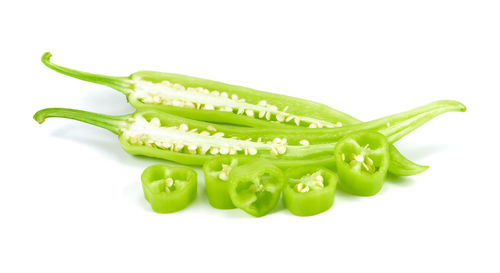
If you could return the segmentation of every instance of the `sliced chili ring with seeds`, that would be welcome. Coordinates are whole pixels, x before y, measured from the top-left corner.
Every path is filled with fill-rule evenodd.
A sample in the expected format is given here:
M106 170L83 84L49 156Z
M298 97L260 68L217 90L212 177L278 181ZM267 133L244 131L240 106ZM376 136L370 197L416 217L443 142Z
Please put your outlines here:
M181 166L172 166L159 164L147 167L142 174L141 179L145 198L150 204L153 210L154 211L160 213L169 213L181 210L188 206L195 198L197 193L197 174L195 170L189 167Z
M256 160L246 164L235 167L231 172L229 176L230 186L230 193L231 199L234 205L251 215L258 217L263 216L267 214L274 209L281 196L282 189L285 183L285 178L282 171L267 160Z
M374 195L379 192L383 185L384 181L390 162L387 138L383 135L376 132L366 131L349 135L340 140L336 145L335 151L335 155L337 170L339 177L339 186L342 190L355 195L366 196Z
M327 210L333 205L335 192L337 183L337 175L333 172L323 167L315 166L305 166L307 167L294 168L287 170L285 174L287 181L283 191L283 201L286 208L293 214L299 216L310 216L318 214Z

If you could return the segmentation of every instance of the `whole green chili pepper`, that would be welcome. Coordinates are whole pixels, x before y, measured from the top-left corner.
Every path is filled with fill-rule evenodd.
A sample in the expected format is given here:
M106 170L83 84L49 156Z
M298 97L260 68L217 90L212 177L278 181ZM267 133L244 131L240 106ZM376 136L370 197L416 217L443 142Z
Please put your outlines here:
M214 122L256 127L280 127L288 125L316 128L329 127L339 127L343 125L359 123L360 121L346 114L319 103L297 98L222 83L178 74L143 71L135 73L127 77L114 77L83 72L58 65L50 62L51 54L47 52L42 57L42 62L50 68L63 74L88 81L109 86L125 94L130 103L137 109L151 107L189 118ZM411 175L420 173L429 167L416 164L407 159L392 146L390 150L392 161L389 171L396 175Z
M389 165L389 147L388 142L385 136L379 133L373 132L358 132L345 137L338 142L335 148L335 155L337 166L337 170L339 177L339 187L346 192L357 195L366 196L374 195L379 192L382 187Z
M288 169L285 174L287 182L283 190L283 201L286 208L295 215L302 216L310 216L318 214L327 210L333 205L337 181L337 177L335 173L325 168L316 166L309 166L305 167Z
M336 141L346 135L355 132L365 130L378 130L389 138L391 143L420 126L427 121L444 112L463 110L462 104L454 102L437 102L409 111L364 123L337 128L325 128L316 130L279 128L255 128L233 127L192 120L162 112L154 111L138 111L130 115L118 116L111 116L70 109L58 108L51 108L38 111L33 118L41 124L47 117L60 117L74 119L105 128L119 135L119 139L123 149L132 154L161 158L189 165L201 165L208 159L222 155L248 156L266 158L274 161L273 163L281 167L299 166L306 163L327 164L334 164L333 151Z
M186 207L195 199L197 191L197 174L195 170L191 168L183 166L172 166L159 164L150 166L143 171L141 178L145 198L150 204L154 211L160 213L169 213L178 211L183 209Z
M249 163L238 166L233 169L230 174L230 186L229 190L231 199L234 205L253 216L259 217L267 214L274 209L280 198L285 179L283 172L277 167L272 164L268 161L262 160L256 160Z

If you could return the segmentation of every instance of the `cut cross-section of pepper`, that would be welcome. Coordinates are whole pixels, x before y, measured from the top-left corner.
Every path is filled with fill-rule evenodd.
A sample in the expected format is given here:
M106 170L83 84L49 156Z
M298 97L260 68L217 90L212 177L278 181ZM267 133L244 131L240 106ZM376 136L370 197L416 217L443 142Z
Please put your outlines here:
M318 214L327 210L333 205L335 192L337 183L337 175L331 171L323 167L313 166L305 166L307 167L296 168L292 168L286 171L285 173L287 181L283 191L283 201L286 208L295 215L302 216L310 216Z
M242 157L236 157L228 156L226 157L220 157L209 160L203 164L203 169L205 180L205 187L209 202L212 207L219 209L231 209L235 207L231 200L229 192L230 183L229 178L232 169L253 159Z
M153 210L154 211L160 213L172 213L183 209L189 205L195 198L197 193L197 174L195 170L189 167L179 166L172 166L160 164L157 165L153 165L145 169L141 177L144 194L145 199L149 202Z
M230 193L231 199L234 205L251 215L257 217L264 216L274 209L281 196L282 189L285 183L285 178L283 172L277 167L265 160L257 160L235 167L231 172L229 177L230 183Z
M369 196L374 195L379 192L383 185L386 174L389 167L389 145L386 137L380 133L374 132L358 132L345 137L338 142L335 149L335 155L337 166L337 170L339 177L339 185L341 189L349 193L362 196Z

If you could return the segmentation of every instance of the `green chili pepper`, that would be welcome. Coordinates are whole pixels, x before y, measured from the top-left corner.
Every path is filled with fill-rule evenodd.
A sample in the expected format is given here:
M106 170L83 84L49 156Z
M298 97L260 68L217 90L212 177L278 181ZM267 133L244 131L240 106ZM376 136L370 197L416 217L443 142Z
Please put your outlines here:
M209 203L213 207L219 209L231 209L235 207L231 200L229 193L230 182L229 181L229 176L232 169L249 161L249 158L237 158L228 156L226 157L220 157L209 160L203 164L203 169L205 180L205 185Z
M379 192L382 187L389 165L389 147L387 139L384 135L374 132L359 132L345 137L338 142L335 151L335 155L337 166L337 170L339 177L339 185L341 189L349 193L362 196L369 196L374 195Z
M145 169L141 177L145 198L150 204L154 211L160 213L169 213L181 210L188 206L195 198L197 193L197 174L195 170L191 168L183 166L153 165Z
M360 121L344 113L331 108L323 104L301 99L203 79L176 74L145 71L138 72L126 77L117 77L94 74L67 68L50 62L51 54L47 52L42 57L42 62L50 68L63 74L88 81L109 86L125 94L128 100L135 108L140 109L150 107L193 119L246 126L259 127L270 127L297 126L314 128L333 127L359 123ZM390 150L392 161L389 171L396 175L411 175L420 173L429 167L416 164L407 159L392 146Z
M434 103L409 111L364 123L337 128L326 128L314 130L283 128L255 128L233 127L192 120L162 112L150 110L144 111L139 110L131 115L117 116L111 116L70 109L58 108L51 108L38 111L33 118L41 124L47 117L59 117L75 119L107 129L119 135L120 142L124 150L135 155L141 155L165 159L189 165L201 165L207 160L222 155L259 157L272 160L275 165L282 167L292 167L307 164L334 164L333 151L336 141L346 135L363 130L377 130L388 137L392 143L436 116L449 111L463 111L464 107L460 103L443 101Z
M335 173L325 168L316 166L308 166L306 167L290 169L285 172L287 183L283 190L283 201L286 208L295 215L302 216L310 216L318 214L327 210L333 205L337 181L337 177Z
M272 164L268 161L262 160L258 160L238 166L233 169L230 174L230 186L229 190L231 199L234 205L251 215L258 217L263 216L267 214L274 209L280 198L285 179L283 172L277 167Z

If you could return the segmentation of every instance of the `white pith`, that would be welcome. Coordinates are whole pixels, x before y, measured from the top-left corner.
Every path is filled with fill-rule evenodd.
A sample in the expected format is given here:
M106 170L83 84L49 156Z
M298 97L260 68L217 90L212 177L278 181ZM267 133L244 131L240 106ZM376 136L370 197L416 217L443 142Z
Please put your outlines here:
M255 141L224 137L224 133L215 131L215 128L210 128L212 132L206 131L190 130L186 124L181 124L178 126L166 127L161 125L158 118L154 118L148 122L143 116L136 116L133 118L129 119L129 126L122 128L122 135L132 144L154 146L163 149L167 149L178 152L186 152L194 154L237 154L254 155L261 151L269 151L272 155L284 154L287 149L287 139L276 138L272 141L266 142Z
M241 115L246 115L254 118L265 119L275 122L289 122L298 126L303 122L311 128L320 128L325 127L330 128L343 126L341 122L333 123L308 117L294 115L286 112L287 106L280 110L277 106L268 104L264 99L257 104L246 103L244 98L240 98L235 94L229 94L225 92L220 92L216 90L209 90L200 87L194 88L190 87L186 88L181 85L164 81L160 83L155 83L137 78L133 79L134 85L134 89L130 96L144 103L160 104L188 108L232 112Z

